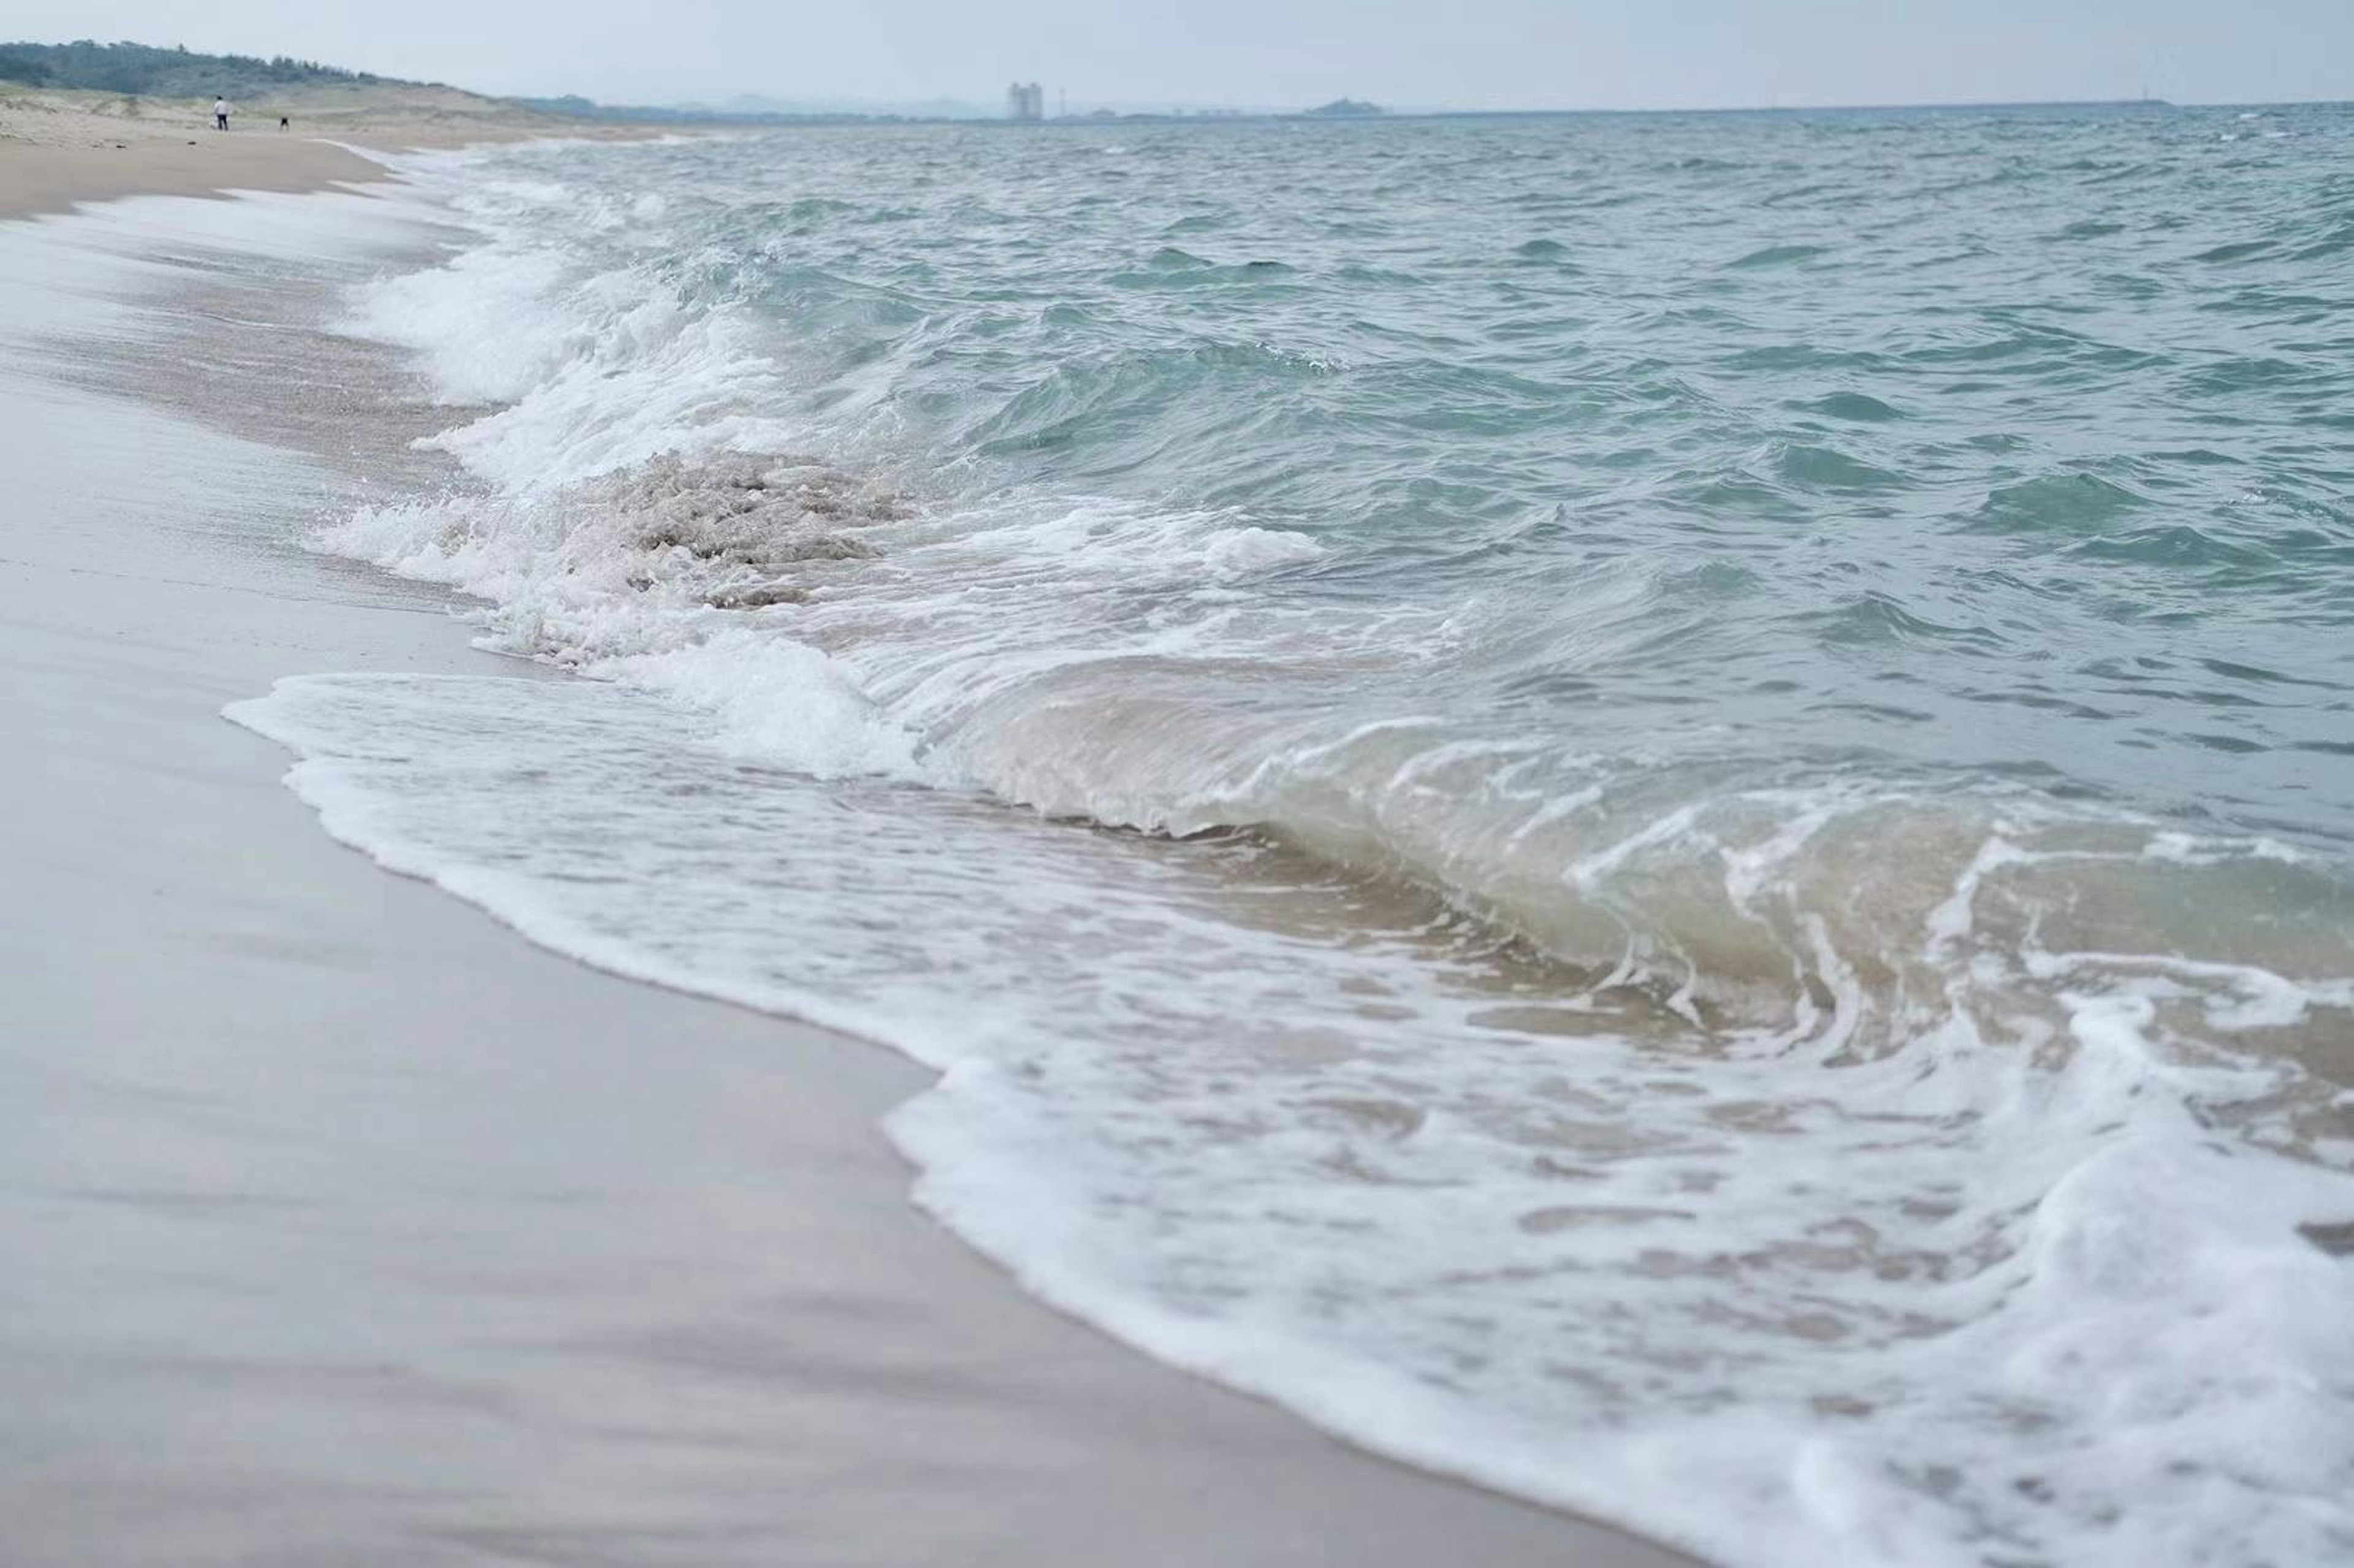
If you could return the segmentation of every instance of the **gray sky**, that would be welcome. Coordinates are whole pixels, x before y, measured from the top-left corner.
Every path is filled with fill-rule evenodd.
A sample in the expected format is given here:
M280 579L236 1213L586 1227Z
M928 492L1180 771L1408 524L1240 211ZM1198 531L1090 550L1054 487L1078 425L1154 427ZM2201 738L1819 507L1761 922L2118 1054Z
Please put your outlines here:
M734 95L996 101L1007 79L1034 79L1082 104L1307 105L1345 94L1388 103L1507 108L1743 106L2158 96L2186 102L2354 98L2354 0L871 0L864 5L765 0L0 0L0 37L132 39L243 53L286 53L500 93L580 92L610 101L660 101Z

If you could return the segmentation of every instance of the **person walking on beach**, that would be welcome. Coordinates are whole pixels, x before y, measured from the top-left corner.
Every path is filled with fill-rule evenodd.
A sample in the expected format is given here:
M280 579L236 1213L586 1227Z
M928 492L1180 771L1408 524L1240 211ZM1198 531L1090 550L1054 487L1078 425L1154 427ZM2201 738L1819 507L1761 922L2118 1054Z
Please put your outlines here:
M226 132L228 127L230 107L225 97L217 97L213 108L213 111L217 131Z

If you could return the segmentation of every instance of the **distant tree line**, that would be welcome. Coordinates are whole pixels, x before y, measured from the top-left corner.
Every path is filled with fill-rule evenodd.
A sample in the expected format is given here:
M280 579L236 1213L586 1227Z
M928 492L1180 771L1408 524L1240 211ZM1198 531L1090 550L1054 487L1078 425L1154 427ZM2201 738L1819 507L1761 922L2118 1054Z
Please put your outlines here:
M88 39L57 45L26 43L0 44L0 80L38 87L179 98L248 95L275 87L319 83L370 84L388 79L284 56L271 58L191 53L185 47L166 48L125 42L103 44Z

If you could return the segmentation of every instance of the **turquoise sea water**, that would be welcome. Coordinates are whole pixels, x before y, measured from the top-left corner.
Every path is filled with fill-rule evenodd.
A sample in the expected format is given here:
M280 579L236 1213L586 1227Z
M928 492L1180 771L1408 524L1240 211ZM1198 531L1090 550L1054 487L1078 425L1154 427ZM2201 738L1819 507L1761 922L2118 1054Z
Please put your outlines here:
M2354 1557L2354 111L2087 110L1160 126L845 128L639 146L543 146L418 164L473 233L445 263L363 289L347 328L406 346L443 401L459 488L323 520L320 545L478 595L486 636L594 683L292 682L239 715L292 745L331 829L597 962L876 1034L946 1073L895 1125L933 1210L1050 1298L1179 1364L1265 1393L1368 1446L1751 1563L2303 1563Z
M1713 118L1064 133L823 132L737 148L682 147L631 158L625 184L663 202L661 272L689 308L741 308L780 334L773 405L882 446L904 473L1215 509L1305 535L1328 554L1286 587L1330 602L1481 609L1515 645L1444 673L1448 696L1536 716L1605 747L1722 752L1753 733L1775 762L1866 749L1929 771L2000 772L2053 790L2128 798L2223 824L2349 840L2350 791L2317 789L2347 748L2349 436L2353 436L2354 181L2343 111L2314 109L2243 122L2230 112Z

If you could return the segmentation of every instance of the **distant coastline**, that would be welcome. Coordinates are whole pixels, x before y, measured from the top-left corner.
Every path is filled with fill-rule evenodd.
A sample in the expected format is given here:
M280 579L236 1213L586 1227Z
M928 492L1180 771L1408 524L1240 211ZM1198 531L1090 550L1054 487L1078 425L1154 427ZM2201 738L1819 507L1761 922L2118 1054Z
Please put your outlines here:
M983 104L943 98L915 103L864 106L835 99L792 100L748 95L723 104L608 102L580 94L488 96L440 82L415 81L287 57L215 55L130 43L102 44L81 40L67 44L0 43L0 97L27 90L112 95L124 101L228 97L257 111L284 103L327 107L330 101L363 89L432 95L442 110L585 125L722 129L851 124L1003 124L1061 125L1230 123L1261 122L1426 122L1436 120L1549 120L1569 117L2043 113L2089 111L2170 112L2190 108L2288 108L2294 103L2188 104L2154 97L2104 100L1961 101L1893 103L1480 109L1430 105L1391 106L1344 97L1307 108L1185 104L1160 110L1092 102L1033 122L1011 122Z
M1575 118L1983 113L2023 113L2098 110L2179 111L2187 108L2296 107L2292 105L2187 105L2154 99L1859 105L1744 106L1696 108L1393 109L1343 101L1347 108L1276 109L1091 110L1019 122L979 111L923 114L887 110L734 110L689 106L604 104L575 94L554 98L521 98L506 101L535 111L597 122L705 127L856 124L945 124L1038 127L1142 123L1181 125L1292 122L1363 123L1391 122L1550 120Z

